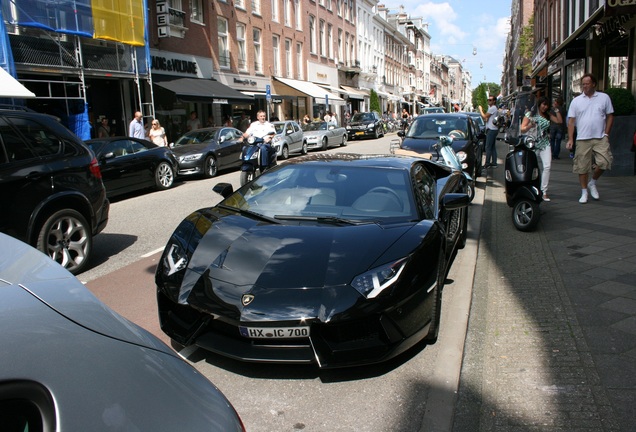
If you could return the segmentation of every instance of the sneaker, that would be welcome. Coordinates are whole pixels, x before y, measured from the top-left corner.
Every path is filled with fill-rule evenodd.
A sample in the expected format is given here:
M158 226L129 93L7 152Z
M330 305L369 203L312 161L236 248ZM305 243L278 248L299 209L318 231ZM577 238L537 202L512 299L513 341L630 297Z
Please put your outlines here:
M600 197L595 183L589 183L588 186L589 191L591 196L596 200L598 200Z
M588 195L587 193L583 193L580 198L579 201L579 203L584 204L588 202Z
M550 202L551 200L548 196L544 194L542 198L543 201Z

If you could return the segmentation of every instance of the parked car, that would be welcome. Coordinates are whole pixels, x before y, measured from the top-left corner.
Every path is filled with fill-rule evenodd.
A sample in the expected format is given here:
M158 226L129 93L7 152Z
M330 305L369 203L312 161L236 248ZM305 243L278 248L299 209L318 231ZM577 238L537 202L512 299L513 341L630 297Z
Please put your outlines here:
M284 159L288 158L290 154L296 153L307 154L307 142L304 137L303 131L298 123L294 121L278 121L272 123L276 131L276 135L272 138L272 146L276 149L277 157Z
M320 149L325 150L332 146L347 146L347 130L343 127L328 124L327 122L321 121L307 123L302 127L307 144L308 149Z
M226 198L215 207L199 209L185 218L172 234L159 261L156 274L159 317L162 330L179 344L197 346L242 361L316 364L320 369L381 362L394 357L424 339L433 344L439 332L442 287L456 252L466 241L468 195L459 192L466 186L462 173L421 158L322 153L299 157L274 168L234 192L230 184L219 184L213 189Z
M214 177L220 169L240 166L240 157L242 146L242 131L232 127L209 127L188 132L182 136L171 146L178 162L178 175L184 176L191 175L202 175L207 178Z
M177 160L169 148L158 146L147 140L122 136L88 140L86 143L95 154L99 163L103 181L109 198L133 191L154 188L161 190L169 189L174 183L177 170Z
M4 431L57 431L137 430L142 431L178 430L245 431L241 420L225 396L200 373L156 337L120 316L97 299L82 283L61 267L31 247L4 234L0 234L0 326L0 344L7 348L0 350L0 418Z
M363 112L354 114L346 128L348 135L348 139L350 140L358 138L371 137L378 138L384 136L384 127L382 117L376 112Z
M466 114L470 116L473 120L477 126L479 130L479 132L484 134L484 138L482 139L485 139L486 128L486 124L483 118L480 113L476 112L466 112Z
M437 153L432 146L437 143L440 136L446 135L453 137L452 147L462 164L462 168L475 180L481 171L483 148L480 142L480 133L477 126L469 115L464 112L457 113L431 114L421 115L415 118L405 133L399 131L398 135L402 138L401 149L432 154L434 162L438 159Z
M2 209L0 213L0 231L19 239L35 247L76 275L87 267L92 254L93 237L103 230L108 220L109 206L98 163L93 153L78 137L63 126L52 116L21 110L0 110L0 193Z

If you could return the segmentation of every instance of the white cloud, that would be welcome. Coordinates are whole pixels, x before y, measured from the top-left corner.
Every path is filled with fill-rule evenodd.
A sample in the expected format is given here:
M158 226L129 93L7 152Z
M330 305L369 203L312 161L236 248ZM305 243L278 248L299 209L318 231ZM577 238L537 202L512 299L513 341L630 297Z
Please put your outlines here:
M439 33L440 37L446 37L449 43L463 40L469 34L462 30L460 26L455 23L458 21L458 16L450 4L446 2L440 3L426 2L417 6L411 15L421 17L435 27L435 31Z

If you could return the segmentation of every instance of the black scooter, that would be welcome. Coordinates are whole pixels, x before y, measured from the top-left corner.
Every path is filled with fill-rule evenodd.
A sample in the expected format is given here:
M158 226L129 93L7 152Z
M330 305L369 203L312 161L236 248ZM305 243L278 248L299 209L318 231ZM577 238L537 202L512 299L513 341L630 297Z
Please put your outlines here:
M512 218L514 226L519 230L525 232L533 230L538 224L540 217L540 204L543 200L541 188L541 174L537 157L534 150L535 139L525 134L518 137L506 137L505 142L512 146L512 150L507 155L505 161L505 191L507 203L512 209Z
M242 162L241 166L240 181L241 186L251 181L261 174L267 169L277 165L276 161L277 157L276 151L270 144L273 133L264 138L260 138L253 136L248 136L246 145L243 146L240 158ZM267 152L267 157L264 156Z

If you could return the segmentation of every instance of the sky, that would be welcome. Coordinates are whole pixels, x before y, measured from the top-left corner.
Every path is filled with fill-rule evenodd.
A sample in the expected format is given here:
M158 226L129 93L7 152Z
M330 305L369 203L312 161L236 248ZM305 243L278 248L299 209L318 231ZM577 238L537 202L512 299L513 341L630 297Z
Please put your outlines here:
M433 53L449 55L459 61L463 62L464 68L470 71L472 75L471 89L483 82L493 82L500 85L505 45L509 31L509 20L511 13L511 0L490 0L484 1L464 0L431 1L411 0L401 0L395 5L388 1L384 4L394 13L402 4L411 18L420 17L429 24L428 31L431 37L431 49ZM477 55L472 55L475 48Z

